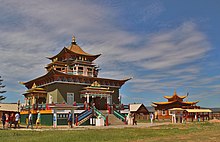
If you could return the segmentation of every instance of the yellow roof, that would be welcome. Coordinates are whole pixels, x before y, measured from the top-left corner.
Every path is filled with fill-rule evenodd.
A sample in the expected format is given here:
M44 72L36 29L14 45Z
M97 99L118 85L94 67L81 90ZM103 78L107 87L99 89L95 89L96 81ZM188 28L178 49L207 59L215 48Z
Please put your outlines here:
M72 36L72 41L71 45L66 48L73 52L81 55L91 56L95 56L97 55L92 55L87 53L80 48L82 47L80 47L76 44L76 40L75 36Z
M81 55L91 56L95 56L90 54L89 54L84 51L76 44L72 44L66 48L73 52Z
M152 102L153 104L160 105L170 104L174 102Z
M213 112L209 109L184 109L188 112Z
M175 102L179 102L175 100L174 101L166 102L152 102L153 104L158 105L162 105L171 104ZM194 102L182 102L180 103L187 104L195 104L199 102L200 101L196 101Z
M195 104L199 102L200 101L195 101L193 102L183 102L181 103L188 104Z
M61 52L56 55L52 57L47 57L50 59L56 58L57 56L61 55L65 52L75 53L75 54L87 56L94 58L93 60L94 60L100 56L102 54L95 55L89 54L82 50L80 46L79 47L75 41L75 37L74 39L71 44L71 46L70 44L67 48L65 47L60 51Z
M164 96L164 98L169 99L173 98L175 96ZM188 96L177 96L182 99L183 99L187 97Z
M168 110L173 111L182 111L186 109L178 108L173 108Z
M173 99L171 98L177 97L183 99L187 97L187 95L183 96L178 96L176 92L176 91L175 89L173 96L164 96L164 98L169 99Z
M206 112L213 112L209 109L189 109L177 108L168 109L171 111L186 111L192 113L190 112L194 113L198 113L197 112L199 113Z

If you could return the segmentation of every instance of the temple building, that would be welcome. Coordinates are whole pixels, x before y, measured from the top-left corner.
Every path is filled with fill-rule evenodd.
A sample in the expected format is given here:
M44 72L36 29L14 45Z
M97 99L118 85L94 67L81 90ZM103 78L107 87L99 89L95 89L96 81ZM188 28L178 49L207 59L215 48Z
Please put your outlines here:
M125 82L131 78L119 80L115 79L103 78L97 77L100 69L94 62L101 54L93 55L85 52L76 42L75 37L73 37L71 43L68 47L64 47L59 53L52 57L47 58L52 62L45 66L47 72L46 74L26 82L21 82L28 90L23 94L25 98L25 105L21 114L27 114L30 109L34 114L36 110L42 110L41 112L45 114L49 115L53 112L50 109L55 107L49 107L53 105L64 104L72 106L74 104L83 104L86 102L89 106L94 105L97 109L102 110L106 110L108 105L119 104L119 90Z
M155 117L158 119L171 119L171 115L172 115L170 111L170 109L176 108L191 109L198 108L200 107L195 105L200 101L189 102L187 101L182 100L189 96L185 95L186 96L179 96L176 92L175 90L173 96L165 96L163 97L169 101L165 102L152 102L152 105L155 109Z

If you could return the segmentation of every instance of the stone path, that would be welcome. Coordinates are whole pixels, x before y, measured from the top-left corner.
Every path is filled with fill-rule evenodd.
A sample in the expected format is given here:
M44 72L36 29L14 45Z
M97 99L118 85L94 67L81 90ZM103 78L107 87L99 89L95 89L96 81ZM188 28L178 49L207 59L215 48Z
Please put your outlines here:
M20 128L19 129L9 128L11 130L25 130L40 131L57 130L81 130L98 129L113 129L118 128L116 129L131 128L145 128L157 126L164 125L172 124L169 122L164 122L160 123L152 123L154 124L148 123L139 123L136 125L118 125L102 126L75 126L72 128L68 128L68 126L58 126L57 128L53 128L50 126L42 126L41 128L37 129L36 129L34 125L34 129L28 128L28 129L24 126L23 126Z

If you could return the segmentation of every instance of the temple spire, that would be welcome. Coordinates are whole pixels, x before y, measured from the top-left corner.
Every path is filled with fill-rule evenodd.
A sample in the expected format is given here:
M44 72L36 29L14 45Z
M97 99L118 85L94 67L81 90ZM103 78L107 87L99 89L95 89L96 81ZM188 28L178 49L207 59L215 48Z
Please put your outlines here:
M76 44L76 38L73 34L72 39L72 44Z
M177 96L176 89L174 91L174 95L172 96Z

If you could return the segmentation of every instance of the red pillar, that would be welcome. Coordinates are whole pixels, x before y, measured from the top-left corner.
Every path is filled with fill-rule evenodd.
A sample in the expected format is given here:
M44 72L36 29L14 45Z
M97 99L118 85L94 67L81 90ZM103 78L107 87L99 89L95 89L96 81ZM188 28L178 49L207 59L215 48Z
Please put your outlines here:
M106 116L106 126L110 125L108 123L108 116Z
M109 104L107 104L108 114L111 114L111 106L110 108Z
M126 126L127 122L126 124L127 120L126 122L126 116L124 116L124 123Z
M78 116L76 114L76 126L78 126Z

